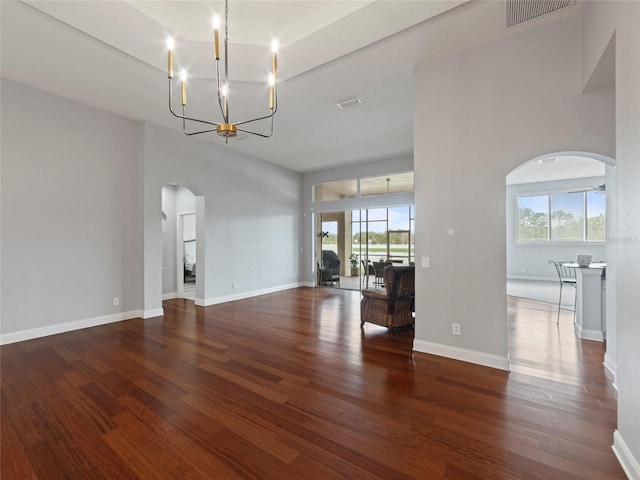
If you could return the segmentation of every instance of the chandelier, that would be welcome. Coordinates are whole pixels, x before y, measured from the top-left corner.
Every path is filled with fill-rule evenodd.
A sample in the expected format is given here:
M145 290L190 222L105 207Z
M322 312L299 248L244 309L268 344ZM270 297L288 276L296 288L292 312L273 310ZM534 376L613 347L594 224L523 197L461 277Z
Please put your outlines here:
M224 72L224 77L221 76L219 35L220 25L220 19L217 14L213 18L214 49L217 84L217 98L223 122L216 122L190 117L186 115L187 95L187 79L186 70L182 67L181 74L181 92L182 114L176 113L173 107L173 90L172 86L173 76L173 59L174 41L171 35L167 38L168 58L169 104L169 111L176 117L182 119L184 133L190 136L204 133L215 132L225 138L226 143L230 137L234 137L240 132L246 133L266 138L271 137L273 133L273 118L277 110L277 60L278 42L275 38L272 43L272 72L269 76L269 113L263 116L237 122L231 122L229 114L229 91L228 68L229 64L228 49L228 0L225 0ZM271 126L268 134L260 133L241 127L251 123L267 119L271 119ZM187 131L187 125L203 124L209 126L202 130Z

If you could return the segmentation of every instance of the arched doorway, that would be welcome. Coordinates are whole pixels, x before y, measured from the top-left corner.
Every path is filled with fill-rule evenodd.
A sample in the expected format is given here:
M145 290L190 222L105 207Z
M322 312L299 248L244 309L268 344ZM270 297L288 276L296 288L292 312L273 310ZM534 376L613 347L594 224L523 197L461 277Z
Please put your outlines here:
M506 176L507 295L511 298L523 298L557 306L560 292L557 273L548 260L565 261L575 260L578 254L591 254L594 261L606 260L606 279L603 283L602 300L602 336L606 338L605 366L615 375L615 352L616 348L615 289L616 258L612 247L605 240L615 234L615 161L609 157L585 152L557 152L540 156L525 162ZM557 334L560 328L567 328L567 338L573 339L573 311L575 304L575 289L564 288L560 313L561 322L557 331L555 311L550 326L547 339L561 345ZM510 324L510 353L514 344L514 328ZM522 336L539 334L540 332L515 332Z
M204 296L204 228L200 228L204 221L204 197L196 187L173 182L162 187L162 296L163 300L178 298L194 301L198 304L202 304Z

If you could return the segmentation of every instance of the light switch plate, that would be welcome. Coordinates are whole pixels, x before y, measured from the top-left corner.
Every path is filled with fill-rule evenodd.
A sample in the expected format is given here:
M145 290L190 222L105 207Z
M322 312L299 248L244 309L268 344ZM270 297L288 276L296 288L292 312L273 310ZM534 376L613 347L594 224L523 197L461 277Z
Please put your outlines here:
M421 260L421 264L422 268L430 268L430 258L428 257L422 257Z

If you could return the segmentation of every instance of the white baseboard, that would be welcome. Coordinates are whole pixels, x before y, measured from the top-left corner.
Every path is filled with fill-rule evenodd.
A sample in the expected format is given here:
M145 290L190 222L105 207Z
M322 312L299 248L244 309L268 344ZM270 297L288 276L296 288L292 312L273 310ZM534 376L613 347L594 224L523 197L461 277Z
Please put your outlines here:
M419 340L414 340L413 349L415 351L431 354L477 364L506 371L510 371L510 363L507 355L504 357L483 352L445 345Z
M584 340L589 340L603 342L604 338L603 332L600 330L592 330L584 329L576 323L574 329L575 334L580 338Z
M161 316L165 313L162 308L158 309L145 311L141 310L135 310L97 317L90 318L48 326L35 328L6 334L0 334L0 345L4 345L43 337L107 324L135 318L141 318L146 319Z
M629 480L640 480L640 459L634 457L631 451L620 434L618 430L616 430L613 435L614 441L612 448L618 460Z
M168 300L178 298L178 293L176 292L169 292L171 293L166 293L162 295L162 300Z
M142 317L143 319L147 319L162 316L164 315L164 311L162 307L158 309L150 310L146 310L142 313Z
M527 276L511 275L507 275L507 279L510 280L524 280L533 281L558 282L558 277L541 277Z
M277 292L300 287L302 283L295 283L291 284L283 285L280 286L257 290L231 295L209 299L196 299L195 304L201 306L207 306L234 301Z
M617 378L617 364L616 360L607 353L605 353L603 364L607 370L609 370L613 375L614 377L613 386L617 391L617 386L616 382Z
M4 345L8 344L67 332L92 327L121 321L136 318L142 318L143 312L140 310L131 310L133 311L124 312L108 315L58 324L44 327L40 327L32 329L0 335L0 345Z

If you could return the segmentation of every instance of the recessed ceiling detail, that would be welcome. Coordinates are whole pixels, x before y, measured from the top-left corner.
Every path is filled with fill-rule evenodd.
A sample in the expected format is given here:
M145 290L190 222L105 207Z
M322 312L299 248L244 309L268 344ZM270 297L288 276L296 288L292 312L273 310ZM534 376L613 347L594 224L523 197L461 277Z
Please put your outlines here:
M505 5L505 23L507 28L515 26L540 17L546 15L565 9L569 8L575 5L575 0L506 0Z
M227 148L303 173L387 158L408 158L413 152L413 78L414 70L511 36L519 27L508 29L504 25L505 1L431 0L353 0L229 0L231 30L229 81L233 98L244 99L231 105L232 118L254 118L268 106L269 38L278 34L283 62L278 65L278 103L277 133L267 143L250 139L228 143ZM0 1L2 77L127 118L181 131L183 123L168 115L161 99L167 98L167 51L164 43L169 33L175 38L174 65L178 72L184 66L188 74L189 111L197 118L213 121L211 107L218 104L213 56L211 16L223 6L225 0L183 1L144 1L140 0L82 1ZM520 27L526 28L554 22L557 28L577 28L574 20L555 22L558 17L577 17L583 2L576 1L574 6L536 19ZM363 108L339 109L334 104L357 96L363 100ZM337 133L327 141L327 124ZM218 142L218 136L201 137L203 141Z

